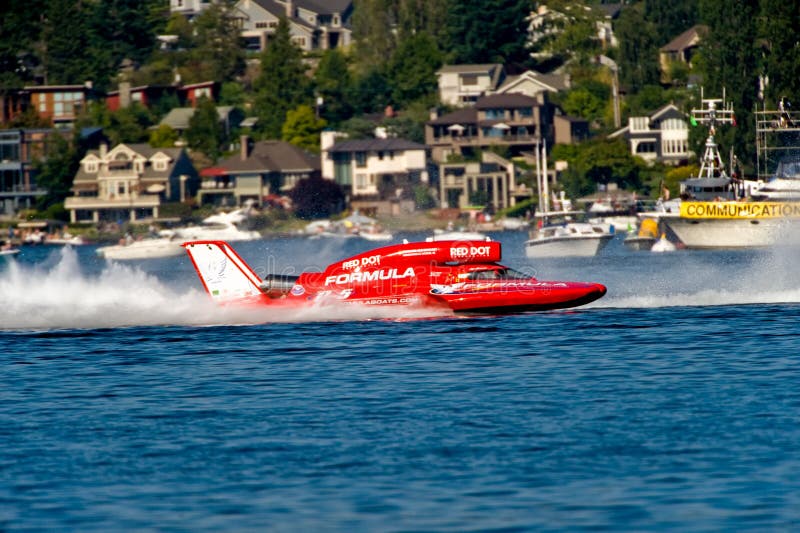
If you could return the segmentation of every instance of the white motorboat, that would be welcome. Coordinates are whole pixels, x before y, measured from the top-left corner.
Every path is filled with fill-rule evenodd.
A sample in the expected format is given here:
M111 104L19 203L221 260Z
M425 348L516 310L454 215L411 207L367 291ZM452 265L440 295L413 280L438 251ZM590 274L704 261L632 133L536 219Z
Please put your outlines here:
M151 259L177 256L183 254L182 240L167 237L136 240L129 239L116 245L101 247L96 250L97 255L105 259L117 260Z
M533 231L529 240L524 242L526 256L533 258L556 257L588 257L596 255L612 240L614 235L607 226L600 224L595 224L587 222L566 222L562 224L545 225Z
M256 231L242 229L240 225L247 219L246 209L241 209L226 213L215 214L204 219L201 224L162 230L158 233L163 237L172 238L181 242L192 240L212 240L239 241L256 240L261 238L261 234Z
M8 248L4 249L0 249L0 258L8 257L12 257L19 253L20 250L17 248Z

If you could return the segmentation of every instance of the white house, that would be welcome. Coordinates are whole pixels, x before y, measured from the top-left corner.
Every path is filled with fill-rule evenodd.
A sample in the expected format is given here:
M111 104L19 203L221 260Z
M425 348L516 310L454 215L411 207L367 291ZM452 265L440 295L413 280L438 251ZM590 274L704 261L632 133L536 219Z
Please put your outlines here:
M119 144L109 151L104 143L99 150L90 150L82 159L72 187L73 195L65 199L65 207L70 213L71 222L132 221L159 218L159 207L166 202L182 202L194 196L199 186L198 174L187 154L182 148L153 148L146 144Z
M505 74L503 66L499 64L478 64L476 65L445 65L437 73L440 100L443 104L455 107L472 106L479 97L493 92L505 80Z
M410 205L413 211L414 189L418 185L428 186L429 178L426 146L403 139L393 138L383 138L348 140L337 132L328 131L322 133L321 143L322 155L322 176L339 184L351 198L351 204L365 212L377 212L392 213L394 209L391 204L401 204Z
M657 110L649 116L629 117L628 126L616 131L608 136L612 138L621 137L627 140L632 154L640 157L650 162L658 161L670 164L677 164L693 155L688 143L689 132L686 114L681 111L673 104L669 104Z
M350 20L353 12L353 0L328 0L321 2L310 0L238 0L235 5L235 12L240 21L241 33L249 50L264 50L275 31L281 18L286 18L289 23L292 42L304 51L323 50L348 46L351 42Z

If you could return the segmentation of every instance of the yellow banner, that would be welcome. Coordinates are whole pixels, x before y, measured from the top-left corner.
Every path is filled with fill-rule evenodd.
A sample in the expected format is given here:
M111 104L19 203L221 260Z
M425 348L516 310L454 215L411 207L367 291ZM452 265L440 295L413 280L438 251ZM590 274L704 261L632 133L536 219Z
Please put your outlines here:
M680 217L700 219L707 218L721 218L732 219L741 218L745 219L764 218L800 218L800 202L785 203L777 202L739 202L735 201L705 202L683 201L680 206Z

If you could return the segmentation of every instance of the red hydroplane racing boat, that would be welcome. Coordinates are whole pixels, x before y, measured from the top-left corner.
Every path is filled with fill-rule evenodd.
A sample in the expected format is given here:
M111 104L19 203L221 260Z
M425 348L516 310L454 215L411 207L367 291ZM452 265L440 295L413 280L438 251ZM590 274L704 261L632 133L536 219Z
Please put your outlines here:
M262 280L227 243L222 241L191 241L183 244L206 290L214 301L225 304L282 306L294 307L324 304L353 304L372 306L428 307L439 311L449 309L456 313L493 314L575 307L594 301L606 294L606 287L598 283L551 281L542 281L496 263L501 259L501 243L494 241L444 241L405 243L383 247L331 264L322 272L305 272L298 276L269 275Z

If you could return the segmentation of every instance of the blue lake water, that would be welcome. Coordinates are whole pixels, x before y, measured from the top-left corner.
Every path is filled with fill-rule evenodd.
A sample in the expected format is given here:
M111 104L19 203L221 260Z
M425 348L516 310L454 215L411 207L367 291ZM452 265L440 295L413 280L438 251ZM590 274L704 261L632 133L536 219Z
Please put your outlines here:
M503 263L546 279L599 281L609 286L606 298L574 310L476 318L381 317L354 310L343 316L317 310L299 315L229 312L210 305L186 257L110 265L94 256L94 249L25 248L16 261L0 263L0 531L532 531L587 530L796 531L800 529L800 250L630 252L618 237L598 258L533 261L524 257L522 232L494 234L504 245ZM367 243L267 238L234 246L261 273L318 267L373 246Z

